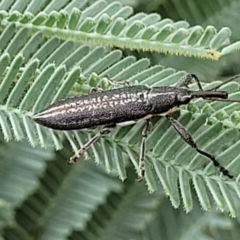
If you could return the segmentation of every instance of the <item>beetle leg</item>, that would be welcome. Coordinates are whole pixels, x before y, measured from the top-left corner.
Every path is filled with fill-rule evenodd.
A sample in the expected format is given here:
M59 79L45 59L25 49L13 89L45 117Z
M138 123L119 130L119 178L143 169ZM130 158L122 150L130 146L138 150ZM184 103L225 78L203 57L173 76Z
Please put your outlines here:
M179 122L173 118L167 115L166 117L171 124L181 137L184 141L188 144L199 153L202 155L203 155L208 158L213 162L214 166L219 168L220 172L222 172L222 173L230 178L234 178L233 177L229 172L229 171L222 166L220 164L215 158L214 156L198 148L191 136L183 125Z
M111 132L112 128L108 127L103 127L100 131L81 147L76 154L75 154L68 160L68 164L75 163L79 157L81 157L89 147L99 139L103 135L107 134Z
M197 83L199 90L203 91L203 89L199 80L197 76L193 74L187 74L185 75L181 78L180 79L176 85L176 87L180 88L184 87L185 88L189 88L189 86L188 85L193 82L193 80Z
M123 87L130 86L134 85L134 83L129 81L130 80L118 81L111 78L109 77L111 76L107 76L109 83L113 85L114 86L119 87Z
M145 170L144 164L145 150L145 145L147 137L151 130L152 124L150 119L147 119L145 122L145 123L142 133L142 139L140 149L139 166L140 170L139 181L140 181L144 178Z

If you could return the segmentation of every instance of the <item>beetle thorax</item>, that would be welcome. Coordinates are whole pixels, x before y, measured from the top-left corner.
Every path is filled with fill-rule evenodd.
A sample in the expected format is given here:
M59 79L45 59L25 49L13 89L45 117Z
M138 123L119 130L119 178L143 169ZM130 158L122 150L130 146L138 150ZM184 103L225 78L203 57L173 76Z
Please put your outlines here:
M152 104L152 114L161 114L167 113L172 109L188 103L189 103L192 98L190 93L189 90L182 88L183 89L172 87L153 87L149 93L149 100Z

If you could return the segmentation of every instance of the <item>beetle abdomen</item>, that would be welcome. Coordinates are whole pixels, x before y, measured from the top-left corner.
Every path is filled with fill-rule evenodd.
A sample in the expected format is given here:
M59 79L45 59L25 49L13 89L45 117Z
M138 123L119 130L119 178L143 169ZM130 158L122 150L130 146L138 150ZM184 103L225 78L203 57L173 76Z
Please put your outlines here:
M131 87L127 87L104 91L96 92L66 99L52 105L45 110L34 116L34 120L40 124L50 128L62 130L70 130L88 128L103 125L113 125L120 123L137 120L143 118L151 112L152 105L148 99L148 93L150 89L145 86L133 86Z

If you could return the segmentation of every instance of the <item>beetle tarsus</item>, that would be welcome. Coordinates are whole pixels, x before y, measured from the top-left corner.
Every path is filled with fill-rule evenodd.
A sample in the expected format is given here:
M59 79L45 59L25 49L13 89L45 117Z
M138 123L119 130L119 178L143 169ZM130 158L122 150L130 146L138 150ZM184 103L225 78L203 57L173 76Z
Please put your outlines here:
M87 149L86 147L82 147L77 153L78 154L76 154L71 157L70 158L67 163L70 164L76 163L77 159L81 157L85 152ZM89 148L92 143L88 146Z
M96 92L100 92L104 90L103 89L98 87L93 87L90 92L92 93Z
M138 178L138 182L142 181L144 179L145 175L145 165L144 160L145 159L141 160L140 164L139 162L140 173Z

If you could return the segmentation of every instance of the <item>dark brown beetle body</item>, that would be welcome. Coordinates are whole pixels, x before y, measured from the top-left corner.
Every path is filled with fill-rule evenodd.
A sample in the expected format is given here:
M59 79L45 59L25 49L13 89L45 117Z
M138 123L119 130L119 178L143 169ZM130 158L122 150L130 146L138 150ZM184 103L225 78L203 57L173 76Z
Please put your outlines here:
M101 91L94 91L88 94L72 97L61 101L48 107L47 109L34 116L34 120L40 124L50 128L61 130L70 130L88 128L104 125L106 126L123 125L132 124L139 120L149 118L153 115L165 115L173 109L181 105L189 103L191 99L199 97L206 98L212 98L210 97L226 99L228 93L220 91L192 91L186 88L168 87L157 87L149 88L141 85L139 86L130 86L116 89Z

